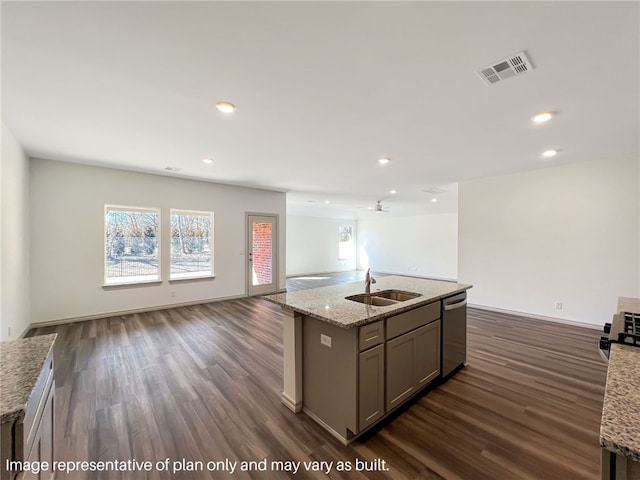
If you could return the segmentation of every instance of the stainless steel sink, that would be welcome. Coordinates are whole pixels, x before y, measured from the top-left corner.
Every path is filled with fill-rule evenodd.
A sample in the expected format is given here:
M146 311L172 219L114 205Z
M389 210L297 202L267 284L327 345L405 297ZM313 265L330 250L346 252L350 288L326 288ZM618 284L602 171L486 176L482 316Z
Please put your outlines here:
M380 297L370 294L359 294L346 297L344 297L348 300L354 301L365 304L369 305L380 306L385 306L392 305L398 303L397 301L391 299Z
M383 290L385 291L375 292L371 294L375 296L393 300L399 302L410 300L421 296L421 294L413 292L409 292L397 290Z
M380 306L387 306L419 297L421 294L412 292L408 292L396 290L386 290L384 291L376 292L369 294L359 294L346 297L345 299L369 305Z

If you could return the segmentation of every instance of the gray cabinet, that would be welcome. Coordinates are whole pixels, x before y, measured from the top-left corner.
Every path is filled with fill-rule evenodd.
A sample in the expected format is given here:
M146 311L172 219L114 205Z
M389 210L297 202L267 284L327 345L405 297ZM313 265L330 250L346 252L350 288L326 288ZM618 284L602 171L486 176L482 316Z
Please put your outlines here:
M440 319L416 330L415 333L415 362L416 384L418 389L434 380L440 373L440 338L441 326Z
M383 416L385 412L384 397L384 369L385 365L384 356L384 345L381 344L359 354L359 364L358 369L359 373L358 388L358 429L361 431L374 424L377 420Z
M386 409L390 410L401 404L408 398L439 375L440 371L440 320L435 320L430 323L390 340L386 344L387 367L386 372ZM389 321L394 321L392 317Z
M415 390L415 365L416 339L413 333L407 333L387 342L386 399L386 403L387 411L400 404L407 398L413 394Z
M345 328L305 315L302 319L302 355L303 411L346 444L381 420L390 412L424 388L440 374L440 349L441 341L440 300L381 320L353 328Z

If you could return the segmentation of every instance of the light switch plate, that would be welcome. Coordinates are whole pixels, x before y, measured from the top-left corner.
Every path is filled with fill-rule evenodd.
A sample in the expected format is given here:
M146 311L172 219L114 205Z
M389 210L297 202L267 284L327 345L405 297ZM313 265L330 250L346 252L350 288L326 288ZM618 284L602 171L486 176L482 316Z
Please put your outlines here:
M321 344L326 346L330 348L332 347L332 338L329 336L322 334L321 333L320 340Z

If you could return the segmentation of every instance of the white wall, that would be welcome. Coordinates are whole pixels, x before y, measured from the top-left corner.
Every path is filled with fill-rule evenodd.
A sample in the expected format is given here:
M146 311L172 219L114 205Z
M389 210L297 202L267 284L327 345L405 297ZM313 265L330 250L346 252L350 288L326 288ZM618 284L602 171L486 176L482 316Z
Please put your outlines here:
M287 230L286 234L287 242L287 276L342 271L348 271L356 269L356 257L355 250L352 260L338 260L338 234L340 226L351 226L356 241L357 227L355 220L350 220L293 215L287 215Z
M457 214L451 213L403 217L383 217L384 213L377 219L358 220L358 258L359 268L369 268L379 272L447 279L457 279L457 251L458 235Z
M459 184L459 282L474 284L469 297L470 303L497 308L601 325L610 320L619 296L640 297L639 266L639 188L637 159L617 159L559 166L510 175L476 180ZM555 309L555 302L562 302L562 310Z
M285 194L239 187L60 162L31 159L31 284L32 322L39 322L88 316L245 295L246 212L272 213L279 214L279 234L278 287L285 288L285 245L286 217ZM169 282L165 260L162 274L164 281L159 285L103 288L104 236L104 204L161 208L161 241L169 238L169 209L174 208L215 211L214 238L215 279ZM164 249L167 260L169 250Z
M16 139L3 123L2 128L2 144L0 166L0 196L1 200L0 215L1 230L0 251L0 340L8 340L17 338L26 330L30 322L29 263L29 166L28 159Z

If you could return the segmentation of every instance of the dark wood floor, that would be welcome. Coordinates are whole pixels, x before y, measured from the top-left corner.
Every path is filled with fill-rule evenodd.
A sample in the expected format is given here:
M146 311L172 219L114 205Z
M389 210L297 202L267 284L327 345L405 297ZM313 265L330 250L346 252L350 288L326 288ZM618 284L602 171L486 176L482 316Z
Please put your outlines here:
M281 317L280 308L257 297L90 321L35 330L31 334L60 333L56 347L56 456L58 460L170 460L233 461L254 460L345 461L385 459L389 472L335 472L328 474L298 471L296 479L495 479L599 479L598 433L606 370L596 350L598 331L480 310L469 309L469 365L451 380L433 390L368 437L345 448L304 414L294 414L281 404L282 374ZM225 479L266 479L295 478L286 472L184 473L170 474L155 471L148 473L106 473L58 475L57 479ZM290 290L362 278L352 272L318 280L290 279Z

